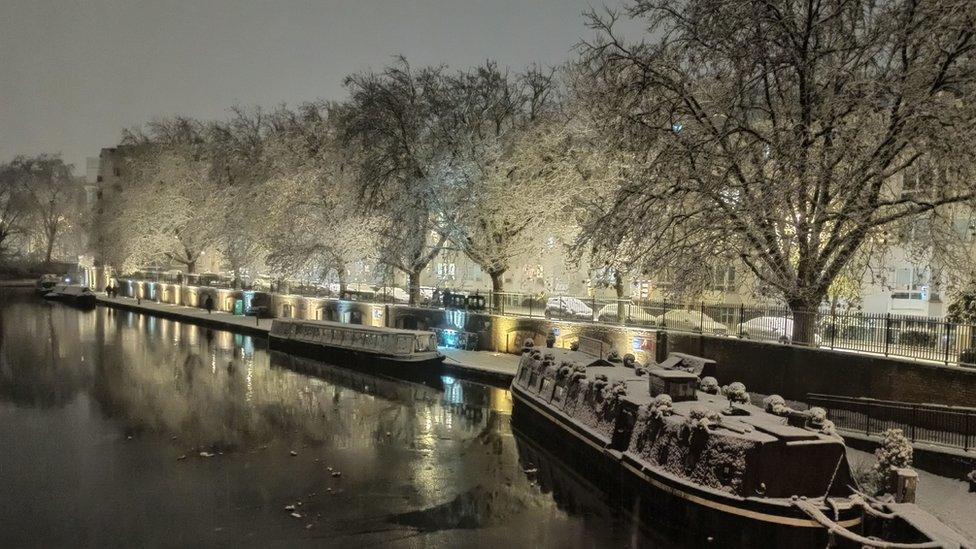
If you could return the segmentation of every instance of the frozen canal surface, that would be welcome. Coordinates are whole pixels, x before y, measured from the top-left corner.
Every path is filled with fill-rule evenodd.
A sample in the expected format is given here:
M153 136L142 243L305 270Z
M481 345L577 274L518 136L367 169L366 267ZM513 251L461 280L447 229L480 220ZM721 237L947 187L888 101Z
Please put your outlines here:
M659 532L636 526L600 494L568 472L525 461L526 445L509 427L511 400L506 390L445 378L419 383L389 380L268 351L262 340L105 308L87 312L41 301L28 292L5 290L0 299L0 547L43 546L270 546L524 547L673 546Z

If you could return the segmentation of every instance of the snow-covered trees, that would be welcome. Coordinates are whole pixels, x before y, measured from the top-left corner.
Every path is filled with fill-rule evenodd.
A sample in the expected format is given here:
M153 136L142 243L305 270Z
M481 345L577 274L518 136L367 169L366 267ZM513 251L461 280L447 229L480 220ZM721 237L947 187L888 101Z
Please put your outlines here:
M761 2L757 3L661 0L635 0L627 12L647 25L654 40L630 44L613 31L613 17L590 17L601 38L582 47L585 64L615 110L605 117L605 134L616 137L615 147L632 153L639 166L586 227L588 240L598 246L648 250L635 263L652 273L667 273L725 254L737 256L760 281L776 289L795 314L793 341L811 342L814 326L802 312L818 308L831 283L872 236L894 222L976 197L972 184L974 120L974 11L971 3L951 1ZM917 192L902 192L901 175L921 164L939 167Z
M407 278L410 303L420 300L420 274L447 241L442 219L453 214L439 210L439 190L443 180L436 171L452 149L455 105L451 100L443 67L434 67L415 70L403 58L380 73L368 72L348 76L345 81L350 97L339 109L339 135L353 164L361 202L360 210L377 216L381 223L379 261L404 273Z
M356 200L355 167L338 141L335 121L336 105L327 103L308 103L295 110L280 108L272 114L265 151L268 177L259 190L259 201L267 207L268 222L263 228L263 247L268 250L266 263L277 276L311 274L322 279L332 278L338 283L340 293L345 291L348 267L351 263L370 257L373 250L373 219L369 213L360 211Z
M494 293L503 290L503 276L511 266L512 260L528 251L535 242L534 233L549 218L559 213L552 198L559 190L533 177L535 173L523 171L523 157L536 145L539 129L553 114L553 73L531 67L525 74L511 76L490 62L481 67L449 77L448 83L459 120L454 127L452 154L441 162L437 173L443 184L438 197L449 215L442 216L451 240L490 276Z
M71 166L65 164L59 156L43 154L35 157L18 156L0 169L0 248L2 253L4 242L17 232L31 233L39 239L44 249L44 264L50 264L55 246L65 229L73 222L80 222L79 189L71 175Z
M0 167L0 259L4 258L9 252L13 238L24 231L24 222L28 214L28 203L16 169L12 164L5 164Z
M198 121L180 117L172 119L158 120L148 125L149 135L131 135L127 144L139 150L128 159L130 179L122 191L127 196L123 215L128 219L126 225L133 235L129 239L128 261L138 264L161 264L164 260L180 264L187 273L193 273L201 255L216 244L221 228L228 196L214 172L215 162L204 136L205 127Z
M401 58L385 69L348 75L343 99L269 111L234 108L228 120L206 123L180 117L149 125L147 135L132 140L131 184L101 202L121 214L95 223L101 233L131 235L112 241L116 255L137 262L170 261L192 270L203 249L216 249L237 277L261 258L280 276L313 272L343 281L347 263L370 257L406 276L411 302L419 300L421 274L449 241L482 268L498 293L514 260L553 232L570 242L570 259L600 268L590 283L616 287L624 320L627 275L636 274L668 282L675 293L711 282L716 261L742 263L794 311L792 342L811 342L815 326L807 312L829 298L835 303L854 299L864 265L892 241L886 236L897 224L976 200L972 184L974 112L973 9L966 3L948 0L742 4L691 0L633 0L627 14L647 24L649 41L630 44L614 32L614 16L589 18L599 37L580 48L580 61L557 73L536 68L511 74L492 63L457 71L444 67L414 68Z

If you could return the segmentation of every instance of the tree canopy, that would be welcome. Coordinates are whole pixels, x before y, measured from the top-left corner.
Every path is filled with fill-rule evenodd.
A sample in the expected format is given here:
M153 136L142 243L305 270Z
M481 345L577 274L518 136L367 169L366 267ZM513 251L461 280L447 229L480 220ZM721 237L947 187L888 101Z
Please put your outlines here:
M625 181L607 202L592 204L583 226L583 238L611 256L625 248L643 270L677 280L692 280L689 271L716 258L739 259L760 281L776 289L794 312L817 309L837 276L865 244L891 223L976 198L976 187L972 186L974 121L974 4L965 1L851 0L744 2L637 0L626 14L645 23L650 36L642 42L628 42L615 33L615 15L591 14L589 21L600 37L581 46L582 62L591 76L583 85L599 89L612 107L603 129L615 148L629 152L634 164ZM799 320L795 325L794 341L811 341L812 326ZM907 173L924 173L923 185L909 190L902 183Z

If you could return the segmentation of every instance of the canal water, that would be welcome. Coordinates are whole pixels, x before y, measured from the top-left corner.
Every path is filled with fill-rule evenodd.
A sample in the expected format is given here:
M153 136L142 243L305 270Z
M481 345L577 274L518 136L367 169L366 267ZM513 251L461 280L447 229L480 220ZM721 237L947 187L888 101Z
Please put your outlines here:
M661 529L637 525L603 493L511 428L511 397L506 390L445 377L418 382L391 379L269 351L265 340L112 309L85 311L35 298L29 291L0 291L0 547L41 546L255 546L538 547L675 546Z

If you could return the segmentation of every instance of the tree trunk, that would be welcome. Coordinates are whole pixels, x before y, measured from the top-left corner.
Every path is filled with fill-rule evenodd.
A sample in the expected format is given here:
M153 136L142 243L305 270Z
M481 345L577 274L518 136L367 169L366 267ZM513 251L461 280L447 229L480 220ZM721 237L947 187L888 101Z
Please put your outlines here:
M617 324L624 324L626 320L626 310L627 304L624 298L624 287L623 278L619 271L615 271L614 278L614 288L616 293L617 303Z
M496 312L501 310L502 295L501 294L504 290L504 282L503 277L505 270L499 271L489 271L492 283L492 307Z
M344 267L336 269L339 288L338 292L339 296L343 296L347 289L347 284Z
M420 301L420 284L422 268L408 273L408 279L409 305L417 305Z
M46 267L51 265L54 243L55 243L55 238L49 234L47 238L46 246L45 263Z
M791 337L792 342L796 344L812 346L816 344L815 337L817 330L818 309L823 296L819 296L815 298L800 298L789 300L788 305L792 314L793 326Z
M192 261L187 261L185 262L186 270L188 274L192 274L195 273L196 260L190 260Z

